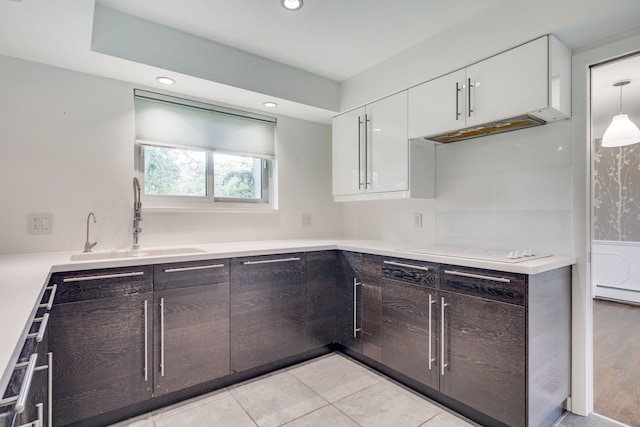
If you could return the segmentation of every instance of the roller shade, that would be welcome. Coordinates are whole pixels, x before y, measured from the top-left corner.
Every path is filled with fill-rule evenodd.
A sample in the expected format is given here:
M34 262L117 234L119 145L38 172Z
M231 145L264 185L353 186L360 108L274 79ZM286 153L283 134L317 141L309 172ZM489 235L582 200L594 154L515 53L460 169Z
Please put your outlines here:
M136 143L146 144L201 148L269 158L275 157L275 140L276 122L274 118L244 112L144 91L136 90L134 94L135 108L135 131Z

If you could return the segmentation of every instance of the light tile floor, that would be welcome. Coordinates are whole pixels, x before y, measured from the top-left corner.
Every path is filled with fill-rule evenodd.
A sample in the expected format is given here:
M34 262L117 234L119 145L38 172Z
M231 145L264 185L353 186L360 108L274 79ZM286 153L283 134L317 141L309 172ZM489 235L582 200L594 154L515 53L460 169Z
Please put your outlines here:
M379 427L392 426L457 427L478 426L473 423L378 373L339 353L334 353L189 400L116 424L110 427L208 427L253 427L258 426L315 427L320 426L343 427L372 426ZM622 425L593 414L587 417L568 414L556 423L556 427L618 427Z
M426 398L400 385L341 354L334 353L285 369L153 412L113 425L119 427L213 426L219 427L270 426L304 427L327 426L335 427L384 426L466 427L477 425L447 410Z

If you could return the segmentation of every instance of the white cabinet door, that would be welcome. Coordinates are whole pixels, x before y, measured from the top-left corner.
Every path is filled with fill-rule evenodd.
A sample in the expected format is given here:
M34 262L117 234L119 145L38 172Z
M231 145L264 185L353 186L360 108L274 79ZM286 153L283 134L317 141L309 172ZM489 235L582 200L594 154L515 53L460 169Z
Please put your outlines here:
M332 166L333 194L334 196L355 194L364 191L364 155L363 151L364 139L364 131L365 109L364 107L351 111L334 118L332 122Z
M366 154L366 192L381 192L407 190L409 186L408 177L408 163L409 165L407 130L407 90L375 102L366 106L367 128L367 139L365 148Z
M463 87L465 80L465 70L463 69L432 80L410 89L408 95L408 139L438 134L459 129L465 126L465 91Z
M548 95L548 37L543 37L470 66L466 70L467 80L466 85L470 82L473 86L467 92L468 112L466 122L466 127L512 117L516 114L520 114L546 108L549 104Z

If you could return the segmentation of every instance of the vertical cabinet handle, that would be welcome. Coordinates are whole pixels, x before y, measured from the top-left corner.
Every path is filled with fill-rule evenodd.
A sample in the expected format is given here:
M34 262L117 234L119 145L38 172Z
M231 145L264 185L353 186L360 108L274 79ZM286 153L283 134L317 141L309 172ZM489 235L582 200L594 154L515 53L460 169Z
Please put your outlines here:
M26 403L36 367L38 353L35 353L30 356L29 361L27 365L26 372L21 385L20 389L14 408L14 412L18 414L22 413L25 409Z
M48 384L48 395L47 399L48 405L48 412L47 416L48 420L48 426L53 427L52 417L53 409L53 352L47 353L48 361L48 379L47 377Z
M160 364L161 376L165 376L165 353L164 349L165 345L165 337L164 339L165 331L164 305L164 298L161 298L160 303L160 311L161 331L160 338L161 342L160 349Z
M359 185L358 189L361 189L363 185L362 175L361 148L361 130L363 122L362 121L362 117L358 116L358 150L358 185Z
M432 363L437 359L432 357L432 306L437 300L433 299L431 294L429 294L428 322L428 364L429 370L432 370Z
M47 303L41 304L40 303L39 308L46 308L47 311L51 310L55 296L57 289L57 284L52 285L54 286L48 287L47 286L46 290L51 290L51 293Z
M365 190L371 185L371 181L369 178L370 174L369 153L369 134L368 130L371 120L367 114L365 114L365 172Z
M461 113L459 107L459 99L461 90L459 82L456 82L456 90L455 94L456 100L456 115L455 117L456 121L460 120Z
M446 344L445 337L445 307L449 306L445 301L444 296L441 299L441 342L440 346L441 352L441 362L440 360L441 368L441 375L444 376L445 374L445 369L448 365L448 363L445 363L445 342Z
M362 284L357 282L357 278L354 277L353 282L353 299L354 303L353 310L353 337L356 338L357 336L357 332L362 331L360 330L362 329L357 327L357 286L361 285Z
M473 112L472 106L471 95L471 89L472 87L471 80L472 79L468 78L468 98L467 96L468 102L468 117L471 117L471 113Z
M145 382L148 381L148 302L146 299L144 302L144 378Z

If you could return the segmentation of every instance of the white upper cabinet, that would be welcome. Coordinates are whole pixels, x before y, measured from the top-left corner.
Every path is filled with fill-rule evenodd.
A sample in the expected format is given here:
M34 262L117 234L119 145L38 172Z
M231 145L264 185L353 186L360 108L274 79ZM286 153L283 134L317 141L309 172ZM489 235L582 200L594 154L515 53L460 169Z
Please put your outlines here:
M432 146L415 146L413 151L417 159L423 159L419 167L415 167L416 176L420 171L420 179L416 178L415 191L411 192L410 146L407 136L407 91L404 91L335 117L332 128L333 184L333 194L336 201L346 201L391 198L422 197L433 197L433 179L429 178L430 174L434 175L434 150Z
M347 195L360 193L364 187L364 170L363 166L364 162L364 156L362 143L364 135L365 107L363 107L343 114L334 118L332 122L332 159L333 195Z
M549 121L570 117L570 70L571 52L553 36L545 36L457 71L409 89L409 138L431 136L489 123L527 114Z

